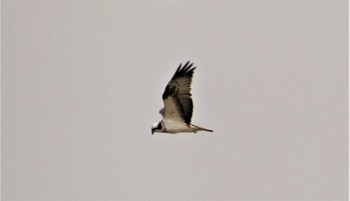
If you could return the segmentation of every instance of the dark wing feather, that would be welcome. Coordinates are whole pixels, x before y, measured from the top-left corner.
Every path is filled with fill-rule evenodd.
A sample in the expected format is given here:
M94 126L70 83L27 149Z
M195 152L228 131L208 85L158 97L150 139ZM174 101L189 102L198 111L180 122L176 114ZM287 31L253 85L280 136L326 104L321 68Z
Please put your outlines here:
M170 97L175 101L177 109L180 111L181 118L188 124L190 124L193 110L193 102L191 96L191 86L192 78L194 71L195 67L191 67L194 65L188 61L184 66L180 65L172 78L168 84L163 94L163 98L165 106L165 114L173 112L166 109L172 107L167 107L167 103L166 99Z

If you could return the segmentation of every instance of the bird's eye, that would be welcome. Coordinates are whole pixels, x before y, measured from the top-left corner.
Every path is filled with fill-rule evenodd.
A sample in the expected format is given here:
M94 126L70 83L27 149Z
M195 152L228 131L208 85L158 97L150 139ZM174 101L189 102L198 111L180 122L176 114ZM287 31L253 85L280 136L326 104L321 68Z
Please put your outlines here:
M160 122L157 127L157 129L162 129L162 124Z

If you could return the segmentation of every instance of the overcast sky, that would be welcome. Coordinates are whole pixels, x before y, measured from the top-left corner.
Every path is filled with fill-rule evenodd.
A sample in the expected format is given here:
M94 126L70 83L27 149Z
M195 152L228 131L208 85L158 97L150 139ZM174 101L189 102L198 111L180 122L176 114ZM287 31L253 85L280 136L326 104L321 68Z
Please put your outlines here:
M24 2L2 1L2 141L2 201L48 201L171 200L223 200L247 201L278 200L319 200L348 201L348 5L347 1L249 2L103 2L56 2L42 1ZM151 134L151 125L162 119L158 111L163 105L161 96L166 85L180 63L189 60L197 66L194 76L192 90L194 105L193 123L214 130L214 133L201 132L197 134Z

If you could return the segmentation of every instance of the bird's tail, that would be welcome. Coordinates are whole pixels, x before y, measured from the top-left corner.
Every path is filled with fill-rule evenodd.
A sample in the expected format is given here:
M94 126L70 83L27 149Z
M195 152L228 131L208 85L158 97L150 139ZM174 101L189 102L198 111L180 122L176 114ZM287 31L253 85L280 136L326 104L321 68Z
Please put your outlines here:
M194 127L194 132L199 131L204 131L213 132L213 130L208 129L204 128L191 124L190 124L193 129Z

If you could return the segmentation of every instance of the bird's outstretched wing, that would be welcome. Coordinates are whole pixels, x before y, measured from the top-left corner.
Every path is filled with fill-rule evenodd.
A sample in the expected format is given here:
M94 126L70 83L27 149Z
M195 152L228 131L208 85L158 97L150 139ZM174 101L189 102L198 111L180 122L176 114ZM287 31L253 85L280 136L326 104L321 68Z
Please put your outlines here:
M192 115L193 107L193 102L191 96L191 85L193 73L196 67L191 67L194 65L189 61L182 67L181 63L174 75L166 87L163 95L163 99L165 107L160 110L160 112L163 116L164 119L170 119L179 121L183 121L188 124L190 124Z

